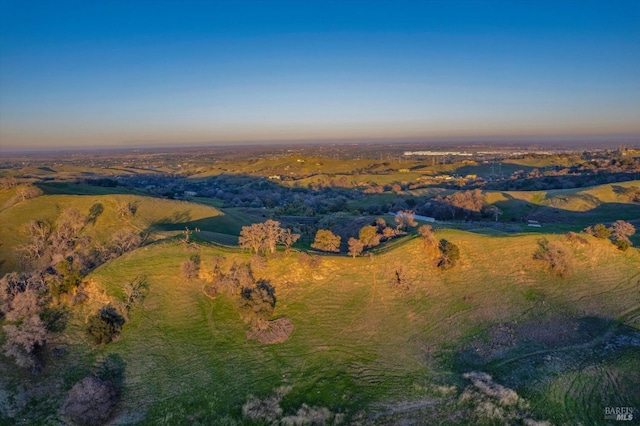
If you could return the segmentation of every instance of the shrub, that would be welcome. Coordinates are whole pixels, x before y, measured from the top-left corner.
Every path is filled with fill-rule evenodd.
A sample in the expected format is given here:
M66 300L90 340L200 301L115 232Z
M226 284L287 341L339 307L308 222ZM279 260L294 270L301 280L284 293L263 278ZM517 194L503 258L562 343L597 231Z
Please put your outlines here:
M322 263L322 257L317 255L310 255L305 252L300 254L298 261L300 265L307 267L311 269L317 269Z
M120 332L125 322L124 317L118 313L114 307L107 305L100 309L100 310L97 314L90 317L88 322L87 333L93 339L96 344L105 344L111 342Z
M54 298L59 298L64 294L72 294L75 289L81 284L81 275L78 266L73 262L68 260L64 260L56 264L55 269L59 276L59 278L51 286L51 293Z
M569 275L571 268L571 259L567 251L560 243L554 242L550 242L545 239L538 240L538 247L533 256L534 259L545 262L549 267L551 271L560 277L565 277Z
M63 308L51 307L47 307L42 310L39 315L47 331L52 332L61 332L65 330L68 320L69 316L69 312Z
M630 243L626 240L620 239L622 240L618 240L614 243L618 249L622 251L626 251L629 249L630 245Z
M585 231L586 233L596 237L597 238L604 239L609 238L611 234L611 230L604 225L605 224L599 223L601 224L597 224L592 227L591 226L586 228Z
M242 410L243 417L254 420L266 420L272 422L276 422L282 415L283 411L280 405L280 403L285 394L289 392L290 388L286 387L282 387L276 390L275 394L262 400L252 395L250 395L246 403L243 405Z
M190 281L197 278L199 266L193 259L188 259L190 260L183 261L180 266L181 268L181 275L186 281Z
M253 255L250 262L251 270L254 271L260 271L264 270L267 266L267 263L265 258L259 255L255 254L256 255Z
M104 423L111 417L114 408L118 400L118 393L116 387L111 383L91 376L83 379L75 384L68 394L62 409L63 414L68 417L76 423L82 425L99 425Z
M203 291L206 296L211 298L214 299L217 297L218 292L216 286L212 284L208 284L203 287Z
M569 232L565 234L565 238L566 238L568 242L583 245L588 245L589 241L583 236L577 233L573 232Z
M456 264L460 257L459 247L453 243L442 238L439 243L440 257L438 260L437 266L443 269L447 269L452 267Z

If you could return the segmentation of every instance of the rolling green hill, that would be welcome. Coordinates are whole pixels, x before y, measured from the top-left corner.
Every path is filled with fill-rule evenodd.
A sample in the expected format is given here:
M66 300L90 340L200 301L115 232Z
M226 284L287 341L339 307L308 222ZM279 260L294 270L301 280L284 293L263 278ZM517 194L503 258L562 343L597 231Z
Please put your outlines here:
M61 212L70 207L76 208L83 214L87 215L91 207L96 204L103 205L103 212L96 218L95 223L88 223L82 233L91 237L96 242L107 243L113 234L123 227L130 228L139 232L147 231L161 236L163 232L184 230L186 225L192 229L198 227L211 232L237 236L240 228L248 222L246 218L238 215L230 216L226 215L218 209L202 204L160 199L143 196L117 194L119 195L45 195L18 203L10 208L0 211L0 221L3 225L0 229L0 252L4 262L0 267L0 273L18 269L18 254L16 247L25 242L24 227L29 220L42 220L54 223ZM136 213L132 219L121 219L116 212L117 202L128 202L136 206Z
M460 401L468 382L460 374L471 369L488 372L529 400L531 417L556 423L591 422L602 405L610 404L640 405L638 394L631 391L640 384L637 373L638 346L633 346L640 327L640 253L636 248L623 253L608 242L588 237L588 245L571 245L560 236L545 236L566 246L574 260L572 274L562 279L550 274L541 263L532 259L539 235L489 236L445 229L436 235L458 244L462 253L460 264L448 271L437 270L418 239L408 239L372 259L325 255L316 269L300 264L301 253L269 258L267 268L256 273L276 287L277 304L273 317L289 317L296 328L284 344L264 345L246 338L244 326L227 295L212 300L201 292L214 255L225 256L224 270L234 261L249 261L250 255L204 244L189 246L170 241L153 243L97 268L89 277L91 300L77 309L62 339L49 345L65 345L69 351L61 357L49 356L45 374L37 378L56 394L39 400L26 389L15 391L32 402L15 412L28 423L45 418L56 422L58 407L67 390L106 354L119 354L126 363L126 385L115 423L168 424L234 424L242 419L241 408L249 394L266 397L282 384L293 387L281 403L286 414L295 412L303 403L346 414L346 422L395 424L407 418L422 423L461 423L456 413L474 409ZM134 308L119 340L106 346L91 349L83 332L87 315L108 301L118 304L124 284L137 276L147 275L151 290L142 306ZM180 278L180 263L196 253L203 259L201 278L187 283ZM0 366L5 394L27 376L3 361ZM413 288L407 293L393 289L397 270L402 272ZM508 340L502 335L502 327L512 331Z

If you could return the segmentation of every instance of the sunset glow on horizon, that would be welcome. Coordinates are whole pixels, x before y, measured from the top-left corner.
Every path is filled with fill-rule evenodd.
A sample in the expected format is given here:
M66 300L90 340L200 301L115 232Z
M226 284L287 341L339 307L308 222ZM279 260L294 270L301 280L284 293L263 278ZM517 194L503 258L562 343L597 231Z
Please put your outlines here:
M640 128L640 3L634 1L584 2L429 1L259 2L32 2L4 1L0 5L0 146L9 149L278 141L416 138L570 136L639 136Z

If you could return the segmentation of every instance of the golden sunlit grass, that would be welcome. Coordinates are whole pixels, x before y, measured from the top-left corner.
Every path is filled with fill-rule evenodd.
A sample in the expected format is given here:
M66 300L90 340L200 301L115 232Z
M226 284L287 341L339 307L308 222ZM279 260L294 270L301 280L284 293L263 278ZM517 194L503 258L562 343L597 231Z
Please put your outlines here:
M90 300L76 309L64 336L49 343L67 346L69 354L62 358L48 357L46 373L39 380L56 391L47 404L57 404L76 380L87 374L90 366L109 353L118 353L127 363L125 392L116 422L141 421L146 424L212 423L220 418L239 418L241 407L250 393L264 398L281 385L293 387L282 401L283 410L293 412L304 403L354 415L369 406L387 407L391 411L425 395L424 389L461 386L456 357L468 342L485 339L488 331L497 324L522 323L556 315L620 319L637 328L640 251L633 249L621 253L608 241L587 236L588 244L569 243L562 235L545 234L511 235L495 231L492 235L439 228L436 235L460 246L461 259L454 269L439 271L419 239L409 235L375 251L374 257L323 256L320 265L312 268L299 251L285 257L281 252L268 260L266 269L254 272L257 277L269 280L276 289L277 302L273 318L290 318L295 328L288 341L270 346L246 338L246 329L230 297L221 295L212 300L202 292L214 256L225 256L224 270L234 262L250 262L250 253L201 243L188 245L172 238L147 245L99 267L87 277ZM70 205L86 213L95 202L103 203L105 211L85 232L99 241L124 226L140 230L152 228L179 230L185 223L208 224L212 229L196 237L201 241L223 239L231 245L236 237L229 233L256 219L241 209L220 210L206 205L127 195L47 195L20 203L0 213L0 219L14 226L0 229L3 254L10 266L12 253L5 250L22 242L19 228L30 219L52 219ZM631 361L625 357L602 367L602 371L576 379L570 370L550 383L545 395L525 389L539 418L548 414L565 421L572 416L589 419L578 413L579 396L559 404L556 396L578 383L590 392L590 407L600 401L595 394L613 389L628 389L637 379L624 377ZM119 340L102 348L91 347L84 331L86 318L107 302L119 305L125 284L142 275L148 277L149 293L143 304L133 308ZM550 273L545 264L532 258L541 237L563 244L574 260L570 275L562 279ZM180 276L180 264L196 253L202 258L201 279L186 281ZM118 201L134 202L139 208L132 220L120 220L114 210ZM393 288L399 271L409 284L408 289ZM22 374L2 364L2 373L13 379ZM606 186L589 191L610 196ZM37 419L42 406L25 415Z
M190 417L206 422L225 412L236 417L248 394L267 396L281 384L294 387L283 401L284 407L296 407L304 403L352 413L374 402L411 400L415 390L447 373L428 354L458 346L497 322L521 321L562 311L571 315L618 316L639 304L636 295L640 255L635 249L622 254L609 243L591 238L589 246L570 248L576 260L573 273L568 279L555 278L531 257L536 245L537 236L491 237L447 229L436 234L461 246L461 263L449 271L437 271L417 238L370 259L326 255L317 269L301 264L297 253L270 259L266 269L255 274L270 281L276 287L277 302L274 318L289 317L295 328L289 340L278 345L265 345L247 340L244 326L229 297L207 298L201 290L205 280L185 281L180 277L180 263L197 252L203 260L202 278L211 270L213 255L225 256L224 270L234 261L249 262L249 254L202 245L190 246L174 242L160 242L140 249L101 267L88 277L99 297L84 307L70 328L72 341L86 341L82 330L84 317L104 303L107 296L117 303L125 283L140 275L147 275L151 289L143 306L134 308L120 340L94 352L93 357L116 352L127 361L127 382L121 417L133 416L141 409L148 410L145 422L165 424L186 423ZM396 291L391 286L397 269L403 267L414 289L408 293Z

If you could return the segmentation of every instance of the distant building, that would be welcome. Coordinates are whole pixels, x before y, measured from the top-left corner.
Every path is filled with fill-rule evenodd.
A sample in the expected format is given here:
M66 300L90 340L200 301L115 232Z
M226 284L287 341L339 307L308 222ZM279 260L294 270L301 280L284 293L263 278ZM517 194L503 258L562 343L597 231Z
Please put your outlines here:
M455 151L405 151L404 154L406 156L473 156L473 154L471 153Z

